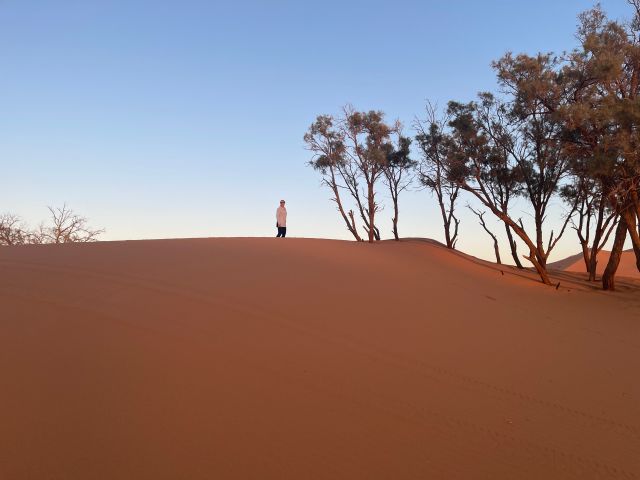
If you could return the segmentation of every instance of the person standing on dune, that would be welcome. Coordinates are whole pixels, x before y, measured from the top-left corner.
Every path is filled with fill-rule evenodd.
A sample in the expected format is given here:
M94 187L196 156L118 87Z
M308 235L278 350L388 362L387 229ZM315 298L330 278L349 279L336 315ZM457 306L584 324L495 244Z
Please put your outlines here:
M282 237L283 239L286 235L286 223L287 211L285 207L285 200L280 200L280 206L277 208L276 215L277 224L276 224L278 232L276 237Z

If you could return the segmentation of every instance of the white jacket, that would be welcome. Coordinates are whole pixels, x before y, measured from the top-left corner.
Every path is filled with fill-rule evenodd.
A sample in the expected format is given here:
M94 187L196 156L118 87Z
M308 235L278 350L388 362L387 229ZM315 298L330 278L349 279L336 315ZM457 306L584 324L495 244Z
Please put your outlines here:
M286 223L287 211L285 207L278 207L276 213L277 226L280 227L286 227Z

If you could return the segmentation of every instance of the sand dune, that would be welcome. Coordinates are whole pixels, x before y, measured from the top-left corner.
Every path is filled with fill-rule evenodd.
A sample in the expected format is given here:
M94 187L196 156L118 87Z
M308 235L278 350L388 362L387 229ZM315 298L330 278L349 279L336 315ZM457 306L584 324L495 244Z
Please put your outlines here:
M581 275L562 272L558 289L542 286L531 273L488 264L423 241L375 244L289 239L210 239L109 242L81 245L8 247L0 249L0 382L0 479L601 479L640 478L640 281L620 280L618 293L604 293L581 281Z
M616 276L621 277L627 277L640 279L640 274L636 266L636 259L633 250L627 250L622 253ZM585 272L585 266L582 254L580 253L560 261L549 264L549 268L553 268L565 271L583 273ZM609 260L610 255L610 251L603 250L598 254L597 261L598 259L596 271L598 276L602 274Z

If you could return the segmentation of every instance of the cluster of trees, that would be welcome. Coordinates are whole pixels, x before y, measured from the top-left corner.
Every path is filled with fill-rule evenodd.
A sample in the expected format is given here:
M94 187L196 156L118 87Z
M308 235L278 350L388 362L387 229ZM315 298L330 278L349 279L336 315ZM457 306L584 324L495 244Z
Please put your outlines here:
M43 222L36 228L28 228L19 216L8 213L0 215L0 245L4 246L34 244L53 244L87 242L96 241L105 230L90 227L86 218L76 214L65 205L61 208L47 207L50 213L48 222Z
M392 219L394 237L398 241L399 194L408 187L411 181L411 173L417 163L409 157L411 140L402 134L402 126L398 121L391 125L385 122L383 113L379 111L359 112L347 105L339 118L329 115L320 115L306 133L304 139L310 150L314 152L314 157L310 163L322 175L323 183L331 189L334 201L348 229L357 241L362 241L356 222L356 215L362 220L365 233L369 242L381 239L380 231L376 224L376 214L382 208L377 196L377 185L382 181L389 190L393 204L394 215ZM357 213L351 209L347 212L341 193L348 195L353 199Z
M484 215L489 211L504 227L514 263L522 268L517 242L526 248L523 258L529 261L545 284L551 284L547 269L547 259L565 232L573 228L581 246L588 278L595 281L598 254L613 234L612 253L602 277L603 289L612 289L624 242L630 238L640 268L640 0L627 0L635 12L629 23L610 20L599 6L580 14L577 34L579 47L563 55L539 54L534 56L508 53L492 64L500 87L499 94L483 92L473 102L449 102L443 113L429 103L426 118L416 122L414 139L421 161L411 160L411 139L402 135L399 123L387 125L381 112L358 112L347 106L340 117L319 116L305 136L305 142L314 155L310 164L322 174L323 181L329 188L349 231L360 241L355 217L359 215L370 242L380 238L374 215L381 209L376 197L376 185L379 179L389 188L394 206L394 237L398 238L398 195L415 178L434 193L440 207L447 247L455 248L460 223L456 213L462 191L481 208L468 205L495 243L496 259L500 261L497 237L484 222ZM555 230L549 229L550 204L561 199L567 207ZM514 199L527 203L532 220L528 225L514 215ZM346 211L341 194L345 192L353 198L357 213Z

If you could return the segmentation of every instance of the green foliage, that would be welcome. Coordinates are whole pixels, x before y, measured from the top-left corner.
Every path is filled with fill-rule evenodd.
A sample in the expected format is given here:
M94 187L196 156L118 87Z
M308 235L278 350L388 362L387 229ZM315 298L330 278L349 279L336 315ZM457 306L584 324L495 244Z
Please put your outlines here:
M314 152L314 157L308 162L313 168L325 174L330 167L335 167L344 164L345 160L345 150L344 135L334 127L334 118L328 115L320 115L312 125L304 136L304 140L310 150Z

